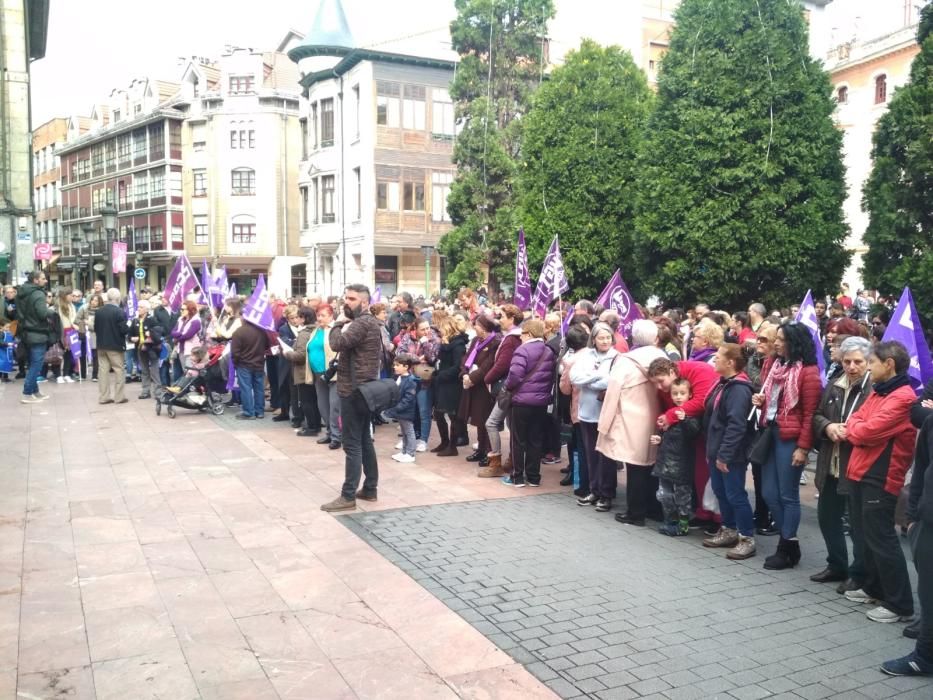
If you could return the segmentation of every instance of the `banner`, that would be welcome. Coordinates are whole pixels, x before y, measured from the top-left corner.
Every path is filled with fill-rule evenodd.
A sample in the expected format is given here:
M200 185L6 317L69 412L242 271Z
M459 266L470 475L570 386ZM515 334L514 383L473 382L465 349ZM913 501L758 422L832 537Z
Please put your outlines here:
M137 316L138 304L138 299L135 287L135 279L130 279L126 302L126 316L127 320L131 321Z
M556 235L552 242L542 268L534 295L532 308L536 315L542 318L546 315L548 305L561 295L569 291L569 284L566 277L559 246L558 238Z
M519 232L516 260L514 292L513 297L513 303L524 311L528 309L531 301L531 284L528 270L526 242L523 227Z
M164 298L167 306L173 313L178 311L187 296L198 284L196 276L191 265L186 256L182 254L176 261L175 265L166 281L164 289Z
M276 330L271 307L269 303L269 297L266 288L264 276L260 274L255 288L252 295L244 305L242 313L242 320L265 330L272 331Z
M894 311L891 321L888 325L882 340L883 342L897 341L905 346L910 357L910 364L908 372L913 387L919 396L926 383L933 379L933 363L930 352L909 287L905 287Z
M72 354L72 358L79 359L82 355L82 346L79 334L77 330L73 328L70 328L65 330L64 334L68 347ZM79 367L75 369L80 369Z
M215 308L222 308L225 300L228 298L229 291L226 266L215 272L213 280L216 297L211 298Z
M52 245L49 243L38 243L34 245L34 260L40 260L47 261L51 259L53 254Z
M380 303L382 299L382 295L381 286L376 286L371 298L371 303Z
M87 367L91 367L90 363L93 362L93 358L94 354L91 342L91 333L92 332L88 331L85 336L85 351L87 359Z
M113 241L111 253L112 267L113 274L122 274L126 272L127 254L127 242Z
M824 346L820 334L820 327L811 294L811 290L808 290L795 318L795 322L801 323L809 330L815 346L817 361L820 373L822 385L825 387L827 382L824 354Z
M624 337L630 338L632 326L635 320L643 319L641 312L632 297L620 274L620 270L617 269L607 285L598 297L596 302L604 307L615 311L620 316L620 323L619 330Z

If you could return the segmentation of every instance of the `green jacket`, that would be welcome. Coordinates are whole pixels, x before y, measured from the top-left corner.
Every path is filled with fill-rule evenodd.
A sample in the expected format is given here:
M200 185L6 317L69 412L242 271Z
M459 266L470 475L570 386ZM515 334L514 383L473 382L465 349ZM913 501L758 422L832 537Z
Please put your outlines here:
M46 291L34 284L28 282L21 285L18 289L16 300L17 313L19 322L17 329L18 337L28 345L37 345L48 344L50 336L49 316L50 310L46 302Z

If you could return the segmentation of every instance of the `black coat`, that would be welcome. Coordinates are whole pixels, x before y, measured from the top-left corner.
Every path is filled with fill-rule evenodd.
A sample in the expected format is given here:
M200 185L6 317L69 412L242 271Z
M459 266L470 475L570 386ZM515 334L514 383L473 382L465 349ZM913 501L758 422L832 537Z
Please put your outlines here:
M460 369L463 358L466 354L467 340L466 334L460 334L451 339L449 343L440 345L438 355L438 370L434 376L435 406L437 410L450 414L456 414L459 408L462 391L462 383Z
M746 464L753 430L749 422L749 414L751 413L753 389L751 384L743 374L727 380L723 378L708 395L705 405L704 424L706 428L706 456L709 461L718 460L730 465Z
M18 316L17 335L28 345L46 345L50 340L50 317L56 314L50 310L46 302L46 290L31 283L25 283L19 286L15 302Z
M693 417L687 417L672 425L663 433L652 475L656 477L666 479L678 484L692 484L694 480L695 440L701 430L700 420Z
M837 384L839 377L829 382L822 395L820 403L813 417L814 444L818 449L815 477L815 483L819 491L823 489L826 477L831 474L832 457L835 445L825 434L826 427L833 423L840 423L859 408L871 392L871 382L870 377L859 386L850 390L848 403L843 407L845 390ZM836 493L848 493L847 481L845 477L846 467L853 447L851 443L844 441L839 444L840 454L840 475Z
M930 463L933 459L933 410L924 408L921 404L925 400L933 400L933 381L927 383L921 396L916 402L911 411L911 422L920 429L916 454L910 486L906 514L909 522L922 521L927 525L933 526L933 472L930 468Z
M137 350L160 352L162 340L165 334L165 330L153 314L149 312L146 316L143 322L143 333L144 337L148 336L150 342L139 343L139 318L134 318L129 327L127 335L134 343L137 347Z
M98 350L126 352L125 341L128 328L123 310L115 304L107 303L98 309L95 315L95 331Z

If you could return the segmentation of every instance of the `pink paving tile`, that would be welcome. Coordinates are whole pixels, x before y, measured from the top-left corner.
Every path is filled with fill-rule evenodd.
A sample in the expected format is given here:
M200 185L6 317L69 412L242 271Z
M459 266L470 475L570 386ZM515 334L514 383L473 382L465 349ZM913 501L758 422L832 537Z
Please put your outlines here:
M333 612L339 611L342 607L359 599L357 595L320 562L308 568L285 572L268 577L270 583L292 610L303 610L312 609Z
M21 673L18 679L18 685L15 696L22 699L29 700L33 698L68 698L68 700L95 700L96 695L90 666L83 666L51 669L30 673ZM2 697L15 697L11 694Z
M249 554L230 536L219 538L190 538L190 544L207 573L221 573L239 571L249 571L255 568Z
M518 664L511 663L507 665L470 672L445 678L447 682L462 700L555 700L559 697Z
M319 561L305 544L290 544L267 547L260 547L247 550L247 554L259 569L268 577L279 574L315 566Z
M406 643L377 615L362 602L354 602L346 605L337 613L328 613L311 610L298 613L297 616L318 645L330 659L348 658L366 653L377 654L384 650L402 646Z
M237 681L223 682L218 685L207 685L200 688L201 700L279 700L280 696L276 691L271 681L265 678Z
M205 573L203 566L194 551L186 540L179 540L175 541L160 542L143 545L142 549L150 570L155 580L185 576L201 575Z
M91 610L86 612L86 625L91 661L99 661L150 654L160 650L175 650L179 648L172 625L167 612L144 607L126 607L97 611Z
M419 700L432 698L453 700L457 695L406 646L382 651L376 655L368 654L334 661L334 665L356 694L361 698L380 700L419 698Z
M242 636L238 633L215 635L210 641L182 642L182 648L192 676L199 687L214 686L229 682L262 679L266 676L255 655L247 646Z
M98 700L127 700L131 697L135 700L198 700L200 695L181 651L177 649L149 653L145 655L98 662L93 665L93 674ZM128 696L128 689L132 689L132 694Z
M94 516L73 518L72 523L75 545L103 544L116 542L137 541L137 535L131 521L106 518Z
M253 569L248 571L240 571L211 575L210 577L231 614L235 618L250 616L277 611L287 611L288 607L258 570Z
M20 629L20 644L18 666L20 674L36 671L86 666L89 662L89 656L83 615L79 609L74 612L53 611L46 613L29 611L24 613Z
M128 541L104 544L83 545L76 547L77 568L79 577L83 578L104 576L109 574L122 573L148 572L148 565L142 549L137 541Z
M79 580L84 611L101 610L128 607L141 607L160 612L163 606L151 574L146 571L83 578Z

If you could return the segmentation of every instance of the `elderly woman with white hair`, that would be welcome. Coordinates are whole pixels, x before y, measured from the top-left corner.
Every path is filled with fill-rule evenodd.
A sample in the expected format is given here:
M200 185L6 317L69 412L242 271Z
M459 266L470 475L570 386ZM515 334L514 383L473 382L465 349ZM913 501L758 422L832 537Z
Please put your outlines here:
M634 322L632 329L633 350L619 356L610 373L608 384L598 422L598 435L596 450L607 459L623 463L627 469L626 484L627 513L615 515L618 522L643 525L648 514L660 516L660 507L655 497L658 487L657 478L650 476L658 448L650 443L661 407L657 389L648 376L648 368L654 360L667 358L666 353L654 345L659 331L655 322L643 319Z

